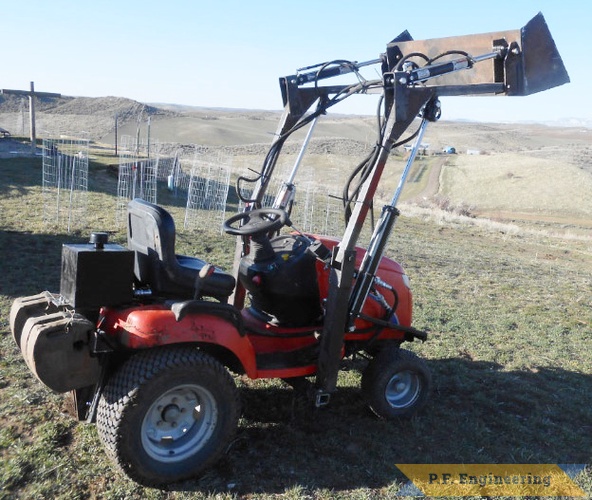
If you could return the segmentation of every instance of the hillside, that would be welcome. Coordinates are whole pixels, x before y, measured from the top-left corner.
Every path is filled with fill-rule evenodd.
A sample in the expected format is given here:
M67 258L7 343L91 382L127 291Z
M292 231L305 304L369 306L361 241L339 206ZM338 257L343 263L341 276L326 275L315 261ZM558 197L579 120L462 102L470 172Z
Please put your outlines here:
M569 227L574 225L590 230L592 224L592 129L577 127L555 127L532 124L502 124L441 121L428 127L424 141L428 145L427 158L421 156L413 176L415 182L405 190L405 198L421 205L445 204L450 211L463 206L462 211L503 221L551 221ZM247 164L249 169L260 162L273 138L281 113L276 111L204 108L162 104L150 105L119 97L63 97L58 99L40 99L37 106L37 137L58 137L62 135L85 137L108 146L115 144L115 119L117 115L119 144L124 136L146 142L149 134L154 150L171 151L183 145L196 145L210 149L222 149L233 158L235 167ZM307 168L311 169L314 182L326 184L333 190L339 190L350 169L365 155L375 142L376 118L328 114L320 119L306 157ZM15 136L28 134L27 103L19 97L0 95L0 127L7 129ZM404 151L399 147L394 163L383 179L383 197L388 200L404 162ZM296 154L305 131L301 131L284 149ZM458 154L441 156L442 148L453 145Z
M35 105L36 115L36 126L39 136L54 137L65 135L87 137L93 140L99 140L114 129L116 114L121 125L132 121L136 123L139 117L143 120L153 116L175 116L174 112L158 108L125 98L117 97L102 97L98 98L82 97L62 97L60 98L38 98ZM14 135L29 135L29 126L28 100L15 95L0 95L0 126L8 130Z
M121 118L119 133L135 137L141 109L140 136L146 138L149 115L152 141L192 152L191 144L198 144L205 153L228 153L234 175L246 167L259 168L279 119L279 112L151 106L120 98L65 98L39 105L39 137L84 131L95 141L90 150L88 213L76 219L74 232L59 223L59 204L48 204L42 185L43 164L24 139L0 139L0 246L3 250L0 302L0 498L130 498L187 499L400 498L406 481L395 464L592 464L592 302L592 129L441 121L429 127L424 142L429 145L426 155L419 155L404 192L401 215L384 252L403 266L413 289L413 326L429 334L428 341L403 344L424 360L433 376L433 390L425 409L412 420L388 422L377 419L365 406L361 380L368 361L364 355L345 360L329 405L312 411L310 403L282 381L235 376L243 409L237 433L220 460L198 478L161 489L144 488L121 476L104 451L95 426L76 423L68 414L68 398L47 390L32 376L10 331L10 309L15 298L60 289L62 244L87 242L90 231L109 231L111 243L126 244L126 230L117 223L119 161L112 148L115 112ZM319 198L342 186L345 178L373 144L374 117L323 116L303 163L302 178L309 179ZM236 239L220 233L211 210L205 210L201 228L183 227L187 192L171 192L160 184L157 202L172 213L176 223L175 252L200 257L226 270L233 269ZM393 152L378 190L376 207L391 197L408 154L402 147ZM18 101L0 101L0 125L17 135L18 120L28 123ZM299 140L286 145L277 171L293 166ZM574 479L589 498L592 494L592 472L590 465ZM298 184L298 200L307 194L305 182ZM454 146L459 154L442 154L443 146Z
M114 138L115 115L118 117L119 133L136 136L138 129L145 135L149 117L153 139L163 142L208 145L230 145L260 143L270 144L282 112L277 111L205 108L177 105L157 104L151 105L120 97L66 97L36 99L37 130L49 137L65 134L75 136L85 135L95 141L112 142ZM528 124L497 124L448 121L444 119L428 128L425 142L430 143L430 151L438 151L446 145L454 145L459 153L470 149L485 152L518 152L535 151L547 155L557 154L579 162L583 166L589 166L592 155L591 143L592 129L580 127L556 127ZM330 113L319 121L315 137L343 138L373 143L375 138L376 121L374 116L365 117ZM28 105L26 99L10 95L0 95L0 126L11 131L13 135L28 135Z

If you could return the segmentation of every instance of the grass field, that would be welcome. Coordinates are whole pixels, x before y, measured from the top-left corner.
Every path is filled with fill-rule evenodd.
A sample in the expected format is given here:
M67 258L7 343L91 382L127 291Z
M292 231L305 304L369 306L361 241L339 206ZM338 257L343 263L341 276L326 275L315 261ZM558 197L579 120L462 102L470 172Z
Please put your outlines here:
M75 423L64 412L63 397L49 392L32 377L10 335L7 318L13 298L59 288L61 243L87 240L90 230L112 230L112 241L124 241L123 231L112 228L116 179L100 164L91 165L88 227L72 233L42 223L41 160L0 160L0 381L0 498L171 498L394 498L405 479L394 465L400 463L592 463L592 240L590 236L562 237L537 224L530 228L491 223L403 206L387 254L402 263L411 278L415 299L415 327L430 331L429 342L407 346L426 360L434 379L434 392L425 410L411 421L388 423L375 419L358 395L362 360L347 361L339 379L339 389L328 408L313 414L296 404L291 390L280 383L237 378L244 406L238 434L222 460L202 477L164 490L142 488L119 475L105 457L93 426ZM230 269L234 239L210 233L178 232L178 252L203 256ZM588 467L575 481L592 496L592 469ZM163 191L160 201L180 219L183 210Z
M510 207L517 212L528 212L543 215L562 215L587 220L592 219L592 177L588 172L568 163L546 158L539 158L525 154L504 153L492 155L457 155L444 169L442 177L442 193L453 200L462 201L477 207L482 211L494 211L500 207Z

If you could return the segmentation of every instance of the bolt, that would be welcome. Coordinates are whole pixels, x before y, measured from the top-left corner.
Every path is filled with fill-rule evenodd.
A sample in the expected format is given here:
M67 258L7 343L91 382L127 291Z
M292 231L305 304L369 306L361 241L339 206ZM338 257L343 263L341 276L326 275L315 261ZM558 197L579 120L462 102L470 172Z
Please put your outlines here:
M409 72L412 70L413 70L413 64L409 62L407 62L403 64L402 71Z

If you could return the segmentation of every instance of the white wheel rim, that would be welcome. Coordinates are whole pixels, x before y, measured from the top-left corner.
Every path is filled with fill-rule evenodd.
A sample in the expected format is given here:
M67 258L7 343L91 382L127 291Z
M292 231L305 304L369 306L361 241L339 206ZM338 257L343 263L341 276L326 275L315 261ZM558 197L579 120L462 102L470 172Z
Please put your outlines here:
M396 373L392 376L385 388L385 397L389 405L394 408L399 409L407 408L415 403L419 397L421 389L421 380L417 373L407 370Z
M218 407L216 401L211 392L198 385L188 384L178 386L163 394L151 405L143 420L141 430L141 439L143 448L151 458L163 462L177 462L185 459L199 451L209 440L214 432L218 419Z

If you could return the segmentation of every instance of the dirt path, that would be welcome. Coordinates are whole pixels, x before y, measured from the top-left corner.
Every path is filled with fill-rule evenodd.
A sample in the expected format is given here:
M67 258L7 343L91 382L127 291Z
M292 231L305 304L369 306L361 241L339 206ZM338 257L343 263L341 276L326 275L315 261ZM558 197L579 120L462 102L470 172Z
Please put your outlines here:
M435 196L438 194L440 187L440 176L442 168L448 161L448 157L438 157L432 162L427 183L424 189L417 195L408 201L417 203Z

